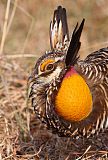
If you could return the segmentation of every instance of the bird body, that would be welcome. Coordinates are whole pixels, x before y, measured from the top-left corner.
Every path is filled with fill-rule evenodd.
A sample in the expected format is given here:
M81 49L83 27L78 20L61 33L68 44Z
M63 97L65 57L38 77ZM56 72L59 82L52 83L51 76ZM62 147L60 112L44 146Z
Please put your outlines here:
M31 97L33 107L39 119L46 124L47 128L51 130L60 136L68 136L77 137L84 136L88 137L93 134L98 134L100 130L104 131L104 129L108 128L108 48L103 48L98 51L92 53L85 58L85 60L80 60L78 54L79 49L81 44L80 39L84 24L84 18L79 27L77 24L72 34L71 40L69 40L69 35L67 22L66 9L59 6L54 12L53 20L50 24L50 41L51 51L47 52L41 57L38 60L36 64L30 77L30 89L31 91L29 97Z

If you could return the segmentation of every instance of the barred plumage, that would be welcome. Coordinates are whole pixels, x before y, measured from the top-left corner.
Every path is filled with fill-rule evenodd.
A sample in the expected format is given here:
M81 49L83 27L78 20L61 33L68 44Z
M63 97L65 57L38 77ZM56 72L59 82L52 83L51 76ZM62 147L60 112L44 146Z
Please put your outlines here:
M69 39L67 22L66 15L66 10L60 6L54 12L54 16L53 21L50 26L50 39L51 51L43 55L37 62L30 78L30 87L31 91L29 96L31 97L32 101L32 105L37 115L41 121L45 123L48 129L52 130L53 133L57 133L60 136L69 136L76 137L85 136L89 137L92 134L98 134L99 131L104 131L105 128L108 128L108 48L103 48L98 51L94 52L87 56L84 61L79 59L78 52L81 44L79 40L80 38L84 23L84 19L78 29L78 23L74 30L72 36L70 44ZM69 70L71 66L74 66L75 71L85 80L89 88L92 95L92 110L90 114L85 118L79 121L69 121L64 118L58 114L55 109L55 99L61 85L61 83L64 79L64 77Z

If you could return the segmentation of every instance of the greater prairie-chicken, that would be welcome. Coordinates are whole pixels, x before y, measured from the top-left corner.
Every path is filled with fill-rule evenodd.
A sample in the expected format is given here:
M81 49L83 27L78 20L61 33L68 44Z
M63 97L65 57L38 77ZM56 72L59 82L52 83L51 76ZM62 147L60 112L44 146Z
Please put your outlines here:
M70 136L75 137L86 136L88 137L93 134L97 133L102 130L102 131L108 127L108 48L103 48L97 51L92 53L85 58L85 60L80 60L78 53L81 44L80 39L81 33L83 29L84 23L84 18L78 28L78 24L77 24L72 34L71 40L69 40L69 35L67 21L66 13L66 9L59 6L54 12L53 19L50 24L50 40L51 50L47 52L41 57L37 61L32 73L30 77L30 96L32 100L32 105L38 117L41 121L45 123L48 129L52 130L53 133L56 133L60 136Z

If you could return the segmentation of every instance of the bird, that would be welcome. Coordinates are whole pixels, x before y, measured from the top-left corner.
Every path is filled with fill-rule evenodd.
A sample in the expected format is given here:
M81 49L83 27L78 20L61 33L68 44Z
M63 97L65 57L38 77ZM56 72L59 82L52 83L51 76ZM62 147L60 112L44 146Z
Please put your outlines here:
M85 19L83 19L80 25L77 23L72 33L72 36L69 36L69 32L67 20L67 14L66 9L59 5L54 11L53 18L50 24L49 34L50 36L50 50L46 51L37 61L33 69L29 78L29 87L30 89L29 96L36 115L45 126L54 134L56 134L61 137L71 137L75 138L84 137L89 137L104 131L108 128L108 47L100 49L91 53L83 60L80 59L79 51L81 45L80 38L84 27Z

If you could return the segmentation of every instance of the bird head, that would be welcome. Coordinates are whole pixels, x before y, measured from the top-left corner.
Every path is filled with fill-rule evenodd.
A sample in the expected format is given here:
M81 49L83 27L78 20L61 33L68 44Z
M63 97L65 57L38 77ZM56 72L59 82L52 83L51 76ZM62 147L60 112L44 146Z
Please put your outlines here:
M78 26L78 22L72 34L71 41L69 41L68 25L67 24L66 10L60 6L59 6L57 10L55 10L53 20L50 24L50 41L51 51L47 52L38 59L35 66L31 77L37 81L37 82L45 84L51 83L52 81L57 79L61 77L65 72L67 70L77 62L79 55L78 57L78 52L80 48L81 42L80 44L80 39L81 33L83 29L84 23L85 20L83 19L79 27Z
M65 57L66 57L64 52L60 52L56 51L57 52L51 51L53 52L48 52L43 55L43 56L38 59L38 61L37 61L35 66L31 77L38 83L43 84L43 85L52 83L58 79L59 79L60 75L65 72L66 66L65 61Z

